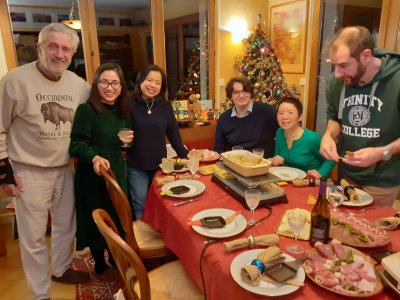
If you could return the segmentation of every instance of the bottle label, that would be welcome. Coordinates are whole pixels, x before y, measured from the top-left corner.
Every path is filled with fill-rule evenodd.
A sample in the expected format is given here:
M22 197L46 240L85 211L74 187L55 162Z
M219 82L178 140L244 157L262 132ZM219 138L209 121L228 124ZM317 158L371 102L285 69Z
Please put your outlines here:
M326 237L326 233L325 235L326 230L324 229L317 228L313 228L312 233L311 241L325 241Z

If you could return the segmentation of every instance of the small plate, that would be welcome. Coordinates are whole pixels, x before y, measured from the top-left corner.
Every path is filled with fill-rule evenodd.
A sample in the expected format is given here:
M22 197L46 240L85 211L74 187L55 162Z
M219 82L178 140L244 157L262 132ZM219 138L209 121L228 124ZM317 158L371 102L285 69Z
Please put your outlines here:
M240 275L241 268L249 264L254 259L258 256L256 255L266 249L254 249L242 253L235 257L232 262L230 267L230 271L233 278L236 283L243 288L251 292L259 295L268 296L280 296L289 294L294 292L300 288L299 286L295 286L286 284L276 283L268 283L262 280L258 286L253 286L243 281ZM297 272L297 273L292 279L300 282L304 282L305 278L305 274L304 270L301 266ZM295 259L289 255L283 252L283 256L285 257L285 261L294 261Z
M176 168L175 170L175 165L174 168L173 172L177 173L181 173L189 171L188 167L184 166L182 167L184 168L177 170Z
M191 150L188 155L188 157L193 154L198 155L200 159L199 160L200 163L213 163L219 161L221 157L221 155L214 151L206 149L194 149L196 150ZM203 154L206 150L207 151L214 154L215 156L215 158L209 159L202 159Z
M302 179L306 177L308 175L303 171L301 170L296 168L286 167L271 167L270 169L269 167L269 172L278 177L282 180L285 181L292 181L296 179Z
M394 284L389 280L385 274L385 271L381 269L377 269L376 271L377 271L385 285L392 289L392 290L400 296L400 290L398 290Z
M357 188L355 188L356 193L360 196L361 200L362 201L357 202L345 201L343 201L342 205L345 206L353 206L351 207L365 206L371 204L373 201L373 197L368 193L364 191ZM345 199L347 199L346 197Z
M182 194L168 194L169 197L179 198L183 198L196 196L204 192L206 188L203 182L202 182L195 180L177 180L168 183L162 186L161 190L164 192L171 189L172 188L178 186L183 185L191 189L187 192Z
M247 222L243 215L238 215L232 223L228 224L221 228L210 228L199 226L192 226L193 230L200 234L208 237L217 238L221 238L230 237L238 234L245 230L246 226L247 226ZM217 216L228 217L235 213L235 211L227 209L219 208L215 208L213 209L209 209L201 211L194 215L191 219L194 220L198 220L205 217L212 216Z

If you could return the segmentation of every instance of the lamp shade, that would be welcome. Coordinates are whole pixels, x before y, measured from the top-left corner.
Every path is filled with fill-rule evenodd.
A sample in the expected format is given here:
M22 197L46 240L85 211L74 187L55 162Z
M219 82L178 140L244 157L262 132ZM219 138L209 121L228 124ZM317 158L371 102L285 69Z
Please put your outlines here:
M63 20L62 23L67 26L71 28L76 30L80 30L81 28L81 21L79 20Z

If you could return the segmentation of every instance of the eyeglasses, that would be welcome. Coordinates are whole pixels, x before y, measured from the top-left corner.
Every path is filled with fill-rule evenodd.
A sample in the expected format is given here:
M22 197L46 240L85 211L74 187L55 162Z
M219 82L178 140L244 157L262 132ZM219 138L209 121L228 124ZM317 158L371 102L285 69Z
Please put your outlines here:
M242 90L240 91L233 91L232 94L234 96L238 96L242 94L242 95L246 95L250 93L247 91Z
M108 88L108 87L110 84L112 88L116 90L117 89L121 86L121 83L119 81L115 81L109 82L108 80L104 79L102 81L101 79L98 83L99 86L104 89Z

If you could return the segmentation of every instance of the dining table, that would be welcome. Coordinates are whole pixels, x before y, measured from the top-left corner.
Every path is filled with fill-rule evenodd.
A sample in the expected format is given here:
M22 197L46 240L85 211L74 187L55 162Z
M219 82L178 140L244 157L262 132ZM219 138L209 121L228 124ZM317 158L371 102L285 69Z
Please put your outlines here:
M265 206L259 206L254 213L255 219L261 219L265 217L259 224L229 238L213 239L195 232L188 222L197 212L213 208L222 208L234 211L242 210L242 214L247 220L250 216L250 211L244 208L242 204L226 190L211 180L213 175L201 176L195 180L203 182L206 188L204 192L194 198L202 197L199 201L179 206L173 204L186 199L172 197L167 195L160 195L161 189L154 179L149 191L142 219L161 232L167 246L178 257L187 273L204 293L208 299L225 299L229 300L242 299L265 299L265 296L252 293L238 285L234 280L231 274L230 267L233 260L242 253L252 249L248 247L226 252L223 242L251 236L257 236L275 233L282 217L288 209L299 208L311 211L314 206L307 201L310 195L317 198L319 187L296 187L289 183L283 186L288 203L281 202L275 203L269 208ZM343 299L343 296L332 292L318 285L306 277L305 285L292 293L277 297L281 299ZM365 210L359 207L346 207L342 205L338 209L342 212L349 212L371 221L381 218L394 216L398 211L391 207L380 207L374 202ZM377 248L359 248L364 254L368 255L379 250L388 249L394 251L400 251L400 230L388 231L391 242L384 246ZM368 298L373 300L396 299L394 292L386 287L378 294ZM287 245L294 242L293 238L279 235L279 246L281 251L289 254L286 250ZM297 240L306 250L311 248L308 241ZM156 176L163 176L159 171ZM200 271L200 259L202 255L202 259ZM203 276L205 290L203 290Z

